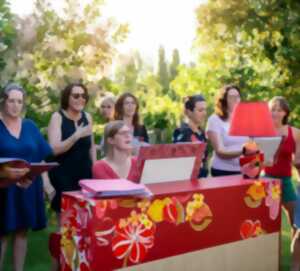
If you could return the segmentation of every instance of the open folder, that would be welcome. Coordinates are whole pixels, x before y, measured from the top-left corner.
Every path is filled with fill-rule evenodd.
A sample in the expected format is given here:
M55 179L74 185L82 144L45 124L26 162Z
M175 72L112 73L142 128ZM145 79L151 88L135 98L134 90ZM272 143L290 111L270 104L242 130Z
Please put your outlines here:
M79 183L84 193L88 193L91 197L110 197L125 196L129 196L148 197L152 195L150 191L145 185L141 184L137 184L125 179L108 179L104 180L90 179L83 179Z
M280 136L276 136L278 137L254 137L253 139L257 144L259 148L264 154L264 160L268 163L273 163L278 150L282 141L282 137Z
M43 162L38 162L30 163L25 160L18 158L0 158L0 167L7 166L14 168L27 168L30 170L26 175L24 178L27 178L32 180L38 176L42 173L51 169L59 165L58 163L54 162L49 163Z

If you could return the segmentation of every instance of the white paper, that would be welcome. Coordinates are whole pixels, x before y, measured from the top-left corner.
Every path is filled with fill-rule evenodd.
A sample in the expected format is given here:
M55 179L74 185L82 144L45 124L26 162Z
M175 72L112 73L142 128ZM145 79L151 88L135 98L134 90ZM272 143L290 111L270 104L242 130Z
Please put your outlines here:
M179 180L189 180L191 177L192 171L194 167L195 157L181 157L179 158L156 159L146 160L145 162L141 178L141 183L146 184L152 183L167 182Z
M264 158L265 162L269 163L273 163L274 159L274 157L280 145L282 138L282 137L278 136L280 137L254 137L253 139L256 143L261 151L264 153Z

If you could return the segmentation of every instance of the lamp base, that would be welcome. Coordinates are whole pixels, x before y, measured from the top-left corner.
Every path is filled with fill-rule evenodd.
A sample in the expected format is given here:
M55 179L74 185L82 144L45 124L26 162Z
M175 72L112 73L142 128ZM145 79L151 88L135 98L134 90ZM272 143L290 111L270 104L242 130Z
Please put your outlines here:
M240 160L239 160L241 168L241 172L242 172L244 178L249 179L256 179L259 177L263 167L264 155L257 149L255 149L253 145L253 141L251 142L246 143L243 149L243 155L240 156ZM247 148L250 144L251 148Z

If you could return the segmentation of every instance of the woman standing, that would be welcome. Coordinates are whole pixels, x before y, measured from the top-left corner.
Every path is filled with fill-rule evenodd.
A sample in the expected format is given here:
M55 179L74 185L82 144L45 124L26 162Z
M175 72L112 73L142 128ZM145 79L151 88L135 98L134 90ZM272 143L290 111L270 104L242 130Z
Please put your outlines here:
M300 156L300 130L288 124L288 119L290 112L289 106L287 101L284 97L276 96L270 100L269 105L272 115L273 122L278 135L284 137L277 153L276 158L272 166L268 167L265 167L265 174L271 177L280 178L282 182L282 200L283 206L286 212L291 226L294 226L294 219L295 207L297 198L295 189L292 183L292 169L294 158L295 157L295 161L299 166ZM292 270L299 270L300 264L300 258L295 252L300 253L299 241L296 241L299 235L298 232L294 237L292 250L294 251L292 262ZM294 264L298 269L293 268Z
M204 123L206 116L206 101L202 95L195 95L193 96L189 96L186 100L184 104L185 111L185 115L187 118L187 122L183 122L180 128L175 129L173 136L173 143L186 142L208 142L205 135L205 131L201 127ZM199 173L199 177L207 177L208 173L207 165L207 161L208 151L206 150L205 154L202 161L202 165Z
M44 203L42 182L41 177L37 177L26 190L14 184L9 185L7 188L0 189L0 223L1 249L1 256L0 269L3 270L3 262L7 245L7 238L10 233L13 237L13 265L15 271L21 271L23 270L27 249L27 233L29 229L38 230L45 228L46 224L45 208ZM1 101L2 117L0 121L0 136L1 140L0 147L0 157L20 158L30 162L39 162L43 160L53 152L50 147L44 139L36 126L31 120L22 118L22 112L24 108L25 100L25 92L23 88L14 84L7 85L2 93Z
M137 98L132 94L127 92L120 96L116 102L115 109L115 120L123 120L133 133L133 136L137 141L142 142L149 142L148 134L146 129L145 126L140 124L139 121L139 106Z
M112 121L105 126L104 135L104 147L105 157L101 160L97 161L93 166L93 178L100 179L105 179L124 178L133 181L138 181L136 166L136 158L132 157L132 132L130 128L126 125L124 121Z
M100 107L100 113L103 118L105 122L109 122L114 120L115 108L115 97L111 95L107 96L106 96L101 100Z
M59 214L60 212L61 194L65 191L79 190L80 188L78 183L80 179L86 179L91 178L91 174L92 162L96 160L95 150L94 148L92 132L92 119L90 115L84 111L84 109L88 101L88 92L84 85L80 84L69 84L63 91L61 97L61 106L60 110L52 115L48 129L48 136L50 144L56 152L56 156L55 161L59 163L59 166L50 171L49 175L51 183L55 189L56 193L50 207Z
M232 112L236 104L240 102L241 98L240 94L240 90L237 86L231 85L227 85L221 89L217 95L214 114L209 117L207 125L207 136L212 145L214 150L212 159L211 172L211 176L220 176L237 174L241 174L239 162L239 157L242 153L242 147L244 143L248 141L248 137L229 136L229 129Z

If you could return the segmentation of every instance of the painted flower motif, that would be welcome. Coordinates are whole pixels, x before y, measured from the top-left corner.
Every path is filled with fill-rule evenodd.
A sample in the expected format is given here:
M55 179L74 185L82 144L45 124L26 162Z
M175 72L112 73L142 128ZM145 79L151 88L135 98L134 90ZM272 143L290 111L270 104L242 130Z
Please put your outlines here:
M246 194L250 196L252 200L258 201L262 200L266 196L264 184L260 181L255 181L249 188L246 193Z
M94 233L94 236L96 240L96 244L99 246L108 246L110 243L112 236L113 233L115 229L115 225L113 221L110 217L104 217L103 219L99 220L100 219L90 221L88 225L88 230L90 233Z
M148 199L144 199L140 201L139 201L137 205L139 209L141 209L142 212L146 212L146 211L150 205L150 201Z
M194 194L193 197L193 201L188 202L187 206L186 207L186 221L189 221L192 228L197 231L201 231L205 229L212 221L212 213L209 207L205 202L204 204L204 196L201 194Z
M267 190L268 195L267 195L265 203L269 208L269 214L271 219L274 220L278 217L280 209L280 204L281 192L280 185L275 183L270 182L268 185Z
M132 212L130 217L127 219L127 223L124 223L124 219L116 228L115 233L112 240L112 249L115 256L119 259L124 259L124 266L126 266L128 258L132 263L137 263L142 261L145 257L149 249L154 245L154 241L155 225L148 218L145 214L139 215L134 212Z
M261 222L258 220L254 221L250 220L245 220L241 225L240 230L240 234L243 240L244 239L250 238L252 237L256 237L260 235L265 233L265 232L262 227Z
M163 210L165 203L164 201L159 199L155 199L151 204L147 212L147 214L152 220L153 221L157 223L163 221Z
M76 246L74 240L73 241L74 229L72 228L64 227L63 226L61 230L62 234L61 242L62 252L62 256L65 263L67 265L72 268L73 264L74 266L73 259L75 258L76 254Z

